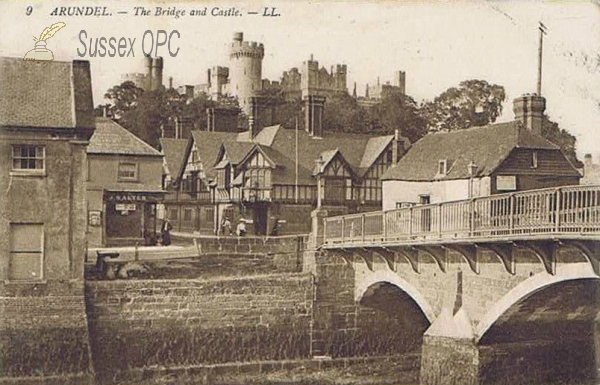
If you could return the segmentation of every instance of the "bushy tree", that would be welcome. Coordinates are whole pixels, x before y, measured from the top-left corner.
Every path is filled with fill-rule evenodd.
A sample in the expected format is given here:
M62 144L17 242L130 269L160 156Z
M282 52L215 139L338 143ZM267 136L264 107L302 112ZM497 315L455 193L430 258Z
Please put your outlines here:
M327 99L324 107L322 124L325 130L330 131L340 132L363 133L369 130L366 114L363 108L359 106L356 99L347 94L339 94Z
M105 93L104 98L111 101L110 111L109 109L110 115L116 118L120 118L123 114L136 106L140 97L144 94L144 90L141 88L136 86L134 82L130 81L126 81L118 85L113 86Z
M369 108L367 114L369 119L370 131L379 134L393 134L398 128L402 136L406 137L413 143L422 137L426 133L427 123L421 113L419 106L412 97L398 92L391 92L384 95L381 102Z
M583 167L583 164L577 159L576 150L576 137L564 129L561 129L557 123L551 120L548 116L544 115L542 123L542 136L551 142L559 146L563 152L575 167Z
M502 104L506 98L504 87L495 84L491 84L484 80L468 80L460 82L458 87L451 87L438 96L432 101L428 101L421 107L423 117L426 119L429 131L449 131L468 128L475 126L481 126L495 122L502 112Z

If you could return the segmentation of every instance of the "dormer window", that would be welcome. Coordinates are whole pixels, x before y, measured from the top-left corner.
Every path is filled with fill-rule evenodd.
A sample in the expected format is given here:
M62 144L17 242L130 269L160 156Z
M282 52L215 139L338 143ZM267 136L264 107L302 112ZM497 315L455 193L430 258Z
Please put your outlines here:
M447 173L447 159L441 159L443 160L439 160L438 167L438 175L446 175Z
M532 154L532 159L531 168L537 168L538 166L538 155L537 151L533 151Z

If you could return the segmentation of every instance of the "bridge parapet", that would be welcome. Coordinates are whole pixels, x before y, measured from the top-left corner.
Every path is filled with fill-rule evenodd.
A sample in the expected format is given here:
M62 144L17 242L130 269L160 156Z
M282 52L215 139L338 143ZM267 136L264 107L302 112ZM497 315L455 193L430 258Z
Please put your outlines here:
M367 247L391 245L420 245L468 242L485 242L489 240L512 240L557 238L566 239L597 239L600 233L600 186L571 186L536 190L474 198L469 200L456 201L410 207L387 211L365 213L325 218L324 229L323 248L330 249L357 246Z

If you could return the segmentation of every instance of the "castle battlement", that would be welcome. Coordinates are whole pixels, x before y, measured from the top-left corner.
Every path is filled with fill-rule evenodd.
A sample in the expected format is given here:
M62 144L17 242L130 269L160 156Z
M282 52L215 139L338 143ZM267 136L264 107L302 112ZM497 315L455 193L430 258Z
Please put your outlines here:
M234 41L230 47L230 58L248 57L260 59L264 59L264 45L261 43L245 41Z
M310 60L304 61L301 77L301 87L303 97L310 95L321 95L330 96L341 93L347 93L347 66L344 64L338 64L329 71L323 67L319 69L319 62L313 59L312 54Z

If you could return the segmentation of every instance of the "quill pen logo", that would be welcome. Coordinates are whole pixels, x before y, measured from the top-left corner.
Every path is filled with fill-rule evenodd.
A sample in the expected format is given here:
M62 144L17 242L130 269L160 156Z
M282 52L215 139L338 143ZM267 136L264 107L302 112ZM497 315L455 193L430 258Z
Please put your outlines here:
M49 27L45 28L39 38L34 37L35 44L34 49L26 53L23 60L50 61L54 60L53 52L46 48L46 41L52 37L55 33L66 25L64 22L58 22Z

